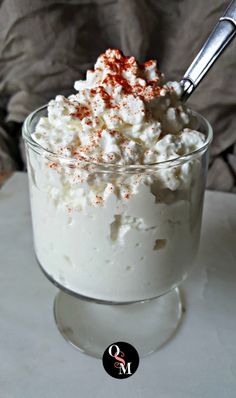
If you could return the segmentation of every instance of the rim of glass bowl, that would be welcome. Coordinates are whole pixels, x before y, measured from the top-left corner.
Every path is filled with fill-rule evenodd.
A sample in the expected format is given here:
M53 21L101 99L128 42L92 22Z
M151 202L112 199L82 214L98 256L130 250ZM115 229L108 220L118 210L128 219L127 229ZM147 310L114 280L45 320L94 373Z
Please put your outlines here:
M113 172L119 172L140 173L150 171L156 171L156 170L180 165L200 156L207 150L213 138L213 131L211 126L207 119L195 111L191 110L192 114L205 126L206 132L206 139L204 143L200 148L188 153L169 160L146 164L136 164L120 165L112 163L99 163L86 160L80 161L72 157L67 157L53 152L45 148L32 139L31 124L36 115L46 109L48 105L44 105L31 113L30 113L24 122L22 129L23 138L33 151L40 155L42 155L50 160L56 160L68 165L73 165L78 167L81 165L93 165L98 171Z

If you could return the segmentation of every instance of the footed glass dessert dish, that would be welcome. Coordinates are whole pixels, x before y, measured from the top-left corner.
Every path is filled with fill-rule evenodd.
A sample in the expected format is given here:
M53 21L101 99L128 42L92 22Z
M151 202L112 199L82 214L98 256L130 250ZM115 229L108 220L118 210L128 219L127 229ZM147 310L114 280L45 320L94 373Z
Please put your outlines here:
M63 336L72 344L90 355L100 357L108 346L118 340L133 344L141 356L151 353L171 338L181 321L182 307L178 286L191 272L197 253L200 233L208 151L212 136L211 126L203 117L191 111L181 102L182 88L179 82L166 82L154 59L139 65L134 57L124 56L119 50L109 49L99 56L93 70L88 70L85 81L76 81L74 86L77 92L66 98L60 94L47 105L29 115L23 126L23 135L26 145L35 252L39 263L45 274L60 290L55 300L54 309L56 323Z
M200 148L171 160L144 165L100 164L56 154L36 142L32 135L40 119L47 116L46 105L29 115L23 126L23 134L26 146L35 251L40 266L45 274L60 290L55 299L54 306L55 321L65 339L81 350L93 356L100 357L108 345L119 340L131 343L142 357L156 350L171 338L179 324L182 313L181 299L178 287L191 271L197 254L201 224L208 150L212 137L212 131L208 122L201 116L194 113L196 129L206 137Z

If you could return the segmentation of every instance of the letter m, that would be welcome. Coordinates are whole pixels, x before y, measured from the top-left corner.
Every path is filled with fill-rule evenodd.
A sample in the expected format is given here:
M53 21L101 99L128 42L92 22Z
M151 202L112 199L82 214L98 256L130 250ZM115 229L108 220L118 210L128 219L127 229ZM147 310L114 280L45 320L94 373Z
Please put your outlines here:
M131 368L130 370L131 364L131 362L128 362L126 368L125 365L121 363L120 365L120 369L119 374L123 374L121 373L125 374L128 373L126 374L131 374Z

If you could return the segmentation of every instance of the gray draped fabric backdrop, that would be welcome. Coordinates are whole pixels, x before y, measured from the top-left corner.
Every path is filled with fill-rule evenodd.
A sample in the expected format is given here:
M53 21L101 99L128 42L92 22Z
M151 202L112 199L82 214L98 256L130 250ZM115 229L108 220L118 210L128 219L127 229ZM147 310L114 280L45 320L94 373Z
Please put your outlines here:
M6 128L12 122L22 122L27 114L59 93L67 95L71 92L74 81L84 77L86 70L92 67L98 55L109 47L119 48L127 55L134 55L140 62L150 58L156 58L160 68L169 80L175 79L179 80L200 48L212 28L227 6L228 1L220 0L207 1L203 0L41 0L0 0L0 170L10 170L16 167L9 148L12 144L11 129ZM236 100L236 39L234 40L189 101L189 105L209 119L214 129L214 140L211 149L211 158L207 184L208 188L236 192Z

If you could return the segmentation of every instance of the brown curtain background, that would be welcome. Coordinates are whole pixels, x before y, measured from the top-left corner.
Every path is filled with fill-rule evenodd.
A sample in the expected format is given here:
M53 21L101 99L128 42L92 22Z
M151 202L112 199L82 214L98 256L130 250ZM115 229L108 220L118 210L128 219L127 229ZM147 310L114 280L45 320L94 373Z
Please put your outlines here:
M19 152L20 139L19 134L21 124L28 113L60 93L67 95L72 92L74 81L84 77L86 70L92 67L98 55L109 47L119 48L127 55L134 55L140 62L150 58L156 58L161 69L169 80L179 80L200 48L218 19L228 5L228 1L218 0L208 2L202 0L37 0L0 0L0 170L9 170L23 167ZM214 140L211 149L211 155L207 186L211 189L236 192L236 84L236 40L234 40L209 73L189 101L190 106L205 116L211 123L214 129Z

